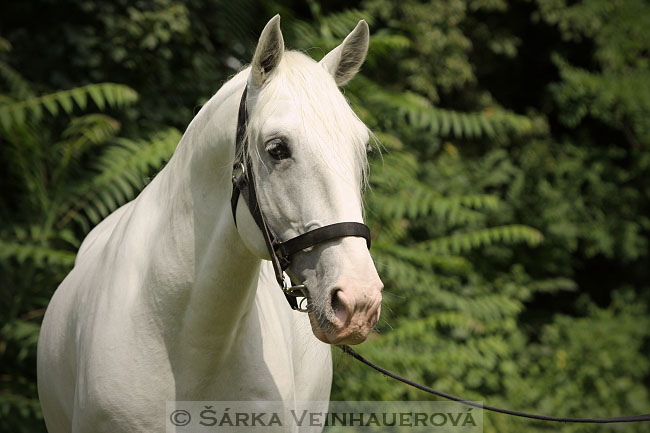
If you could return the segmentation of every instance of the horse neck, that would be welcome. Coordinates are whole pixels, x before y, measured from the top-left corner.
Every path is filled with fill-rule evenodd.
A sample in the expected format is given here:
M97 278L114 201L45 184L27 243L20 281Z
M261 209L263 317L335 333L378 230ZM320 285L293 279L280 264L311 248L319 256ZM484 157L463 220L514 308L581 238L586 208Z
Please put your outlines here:
M189 126L168 166L158 175L157 202L166 204L166 211L157 230L160 237L146 287L149 305L155 309L150 313L158 320L164 336L182 346L175 349L192 359L195 350L218 349L220 353L227 353L242 317L252 307L261 261L250 253L242 242L233 221L230 204L231 192L231 169L233 158L238 105L244 83L239 75L225 85L203 108ZM213 352L210 363L213 367L216 360Z

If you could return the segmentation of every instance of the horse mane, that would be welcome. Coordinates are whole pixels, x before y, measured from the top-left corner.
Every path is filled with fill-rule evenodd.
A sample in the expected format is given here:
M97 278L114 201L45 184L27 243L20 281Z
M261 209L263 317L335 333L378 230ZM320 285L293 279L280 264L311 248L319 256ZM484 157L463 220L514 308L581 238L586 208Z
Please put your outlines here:
M277 107L275 102L279 97L289 95L296 102L297 114L301 117L304 133L307 137L312 152L347 179L352 175L359 186L366 186L368 170L367 151L368 141L374 135L353 111L328 71L311 58L301 52L286 50L282 60L261 90L254 106L249 114L249 120L247 134L252 137L255 132L260 130L262 122L270 116ZM242 149L244 153L252 149ZM248 140L250 147L253 140Z

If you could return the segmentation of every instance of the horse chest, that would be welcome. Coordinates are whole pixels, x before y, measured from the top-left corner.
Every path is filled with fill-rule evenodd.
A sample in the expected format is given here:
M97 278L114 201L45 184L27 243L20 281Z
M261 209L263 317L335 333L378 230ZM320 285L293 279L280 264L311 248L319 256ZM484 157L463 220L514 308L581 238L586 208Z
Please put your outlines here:
M253 307L244 319L231 346L221 349L227 353L219 353L220 363L209 362L210 355L206 354L208 362L197 361L201 366L194 365L188 373L193 378L187 389L180 390L176 397L180 399L190 396L195 400L197 395L206 400L328 400L331 383L331 360L330 347L317 341L312 333L306 315L288 310L284 298L271 280L266 279L263 270ZM176 377L177 389L179 381Z

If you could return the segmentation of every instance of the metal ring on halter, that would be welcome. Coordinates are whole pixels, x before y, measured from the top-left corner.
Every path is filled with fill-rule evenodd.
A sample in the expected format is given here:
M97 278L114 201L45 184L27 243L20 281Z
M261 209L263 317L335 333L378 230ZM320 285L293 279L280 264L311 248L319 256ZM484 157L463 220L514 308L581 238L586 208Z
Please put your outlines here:
M238 168L240 168L241 172L237 174L235 174L235 170L233 170L233 172L232 179L234 183L237 183L239 180L240 176L244 175L246 172L246 168L243 162L240 162Z
M296 311L303 312L308 312L309 310L309 300L307 297L303 297L298 303L298 308L297 306Z
M288 287L287 287L285 282L285 287L283 287L283 291L288 295L296 297L307 297L306 293L304 292L308 290L307 289L306 285L299 285Z
M297 307L294 307L295 311L304 312L308 312L309 302L307 287L304 284L287 287L285 280L283 290L285 294L290 296L302 298L298 302Z

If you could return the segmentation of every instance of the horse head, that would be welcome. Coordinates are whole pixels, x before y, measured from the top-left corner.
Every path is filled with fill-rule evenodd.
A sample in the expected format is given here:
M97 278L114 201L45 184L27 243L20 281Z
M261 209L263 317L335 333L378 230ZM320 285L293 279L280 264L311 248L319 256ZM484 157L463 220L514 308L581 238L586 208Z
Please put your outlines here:
M269 228L275 238L282 242L314 229L340 222L363 222L361 193L367 170L366 154L371 133L350 107L339 89L357 73L366 56L369 40L369 30L365 21L361 21L342 43L318 62L299 52L285 50L279 16L275 16L264 28L254 55L247 84L246 105L249 119L247 129L248 148L244 150L252 162L259 206ZM287 272L293 280L306 285L309 302L308 312L314 335L322 341L331 344L356 344L364 341L379 319L383 287L367 248L366 240L360 237L346 236L319 243L294 254ZM246 217L239 206L236 218L249 219L238 226L241 237L249 249L260 258L270 258L259 229L254 228L249 212Z

